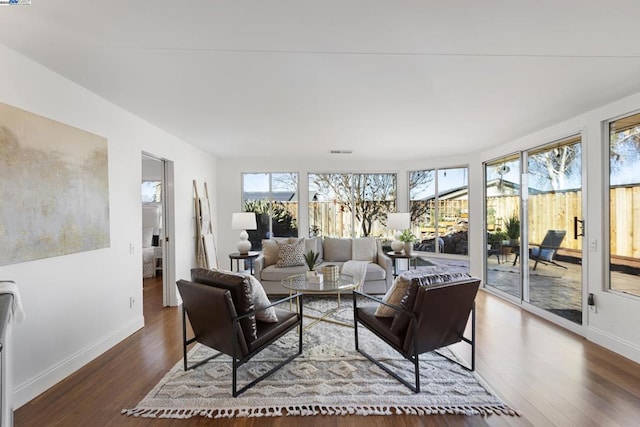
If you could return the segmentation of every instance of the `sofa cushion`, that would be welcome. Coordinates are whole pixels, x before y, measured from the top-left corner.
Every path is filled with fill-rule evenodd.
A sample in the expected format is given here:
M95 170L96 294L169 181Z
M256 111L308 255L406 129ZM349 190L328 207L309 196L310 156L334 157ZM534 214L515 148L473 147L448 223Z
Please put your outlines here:
M198 268L191 269L191 281L223 289L230 291L237 315L243 315L255 309L252 296L252 288L250 280L247 276L239 273L212 269ZM257 337L257 329L255 316L248 316L240 321L241 326L246 342L253 342Z
M304 252L305 254L312 250L319 255L317 262L320 263L323 261L323 256L322 237L314 237L312 238L305 238L305 248Z
M279 282L284 279L292 275L300 274L304 274L308 270L306 266L283 267L279 268L274 265L266 267L261 271L261 275L260 280L264 282L265 281L274 281Z
M464 272L449 272L445 273L432 273L412 278L400 302L400 307L408 311L412 312L414 306L418 288L421 287L426 288L430 286L460 280L471 277L470 273ZM391 327L392 334L402 334L406 331L411 318L403 313L397 312L393 320Z
M373 263L369 263L367 266L365 276L365 281L369 281L384 280L386 279L386 272L384 268L377 264Z
M352 256L352 238L339 238L325 237L323 243L324 260L330 262L344 262L350 260Z
M305 247L305 243L303 238L292 243L276 242L278 246L278 260L275 267L290 267L294 266L305 265L304 251Z
M375 239L371 237L365 237L363 238L357 238L353 239L352 250L352 254L351 259L358 261L368 261L375 262L377 258L377 243Z

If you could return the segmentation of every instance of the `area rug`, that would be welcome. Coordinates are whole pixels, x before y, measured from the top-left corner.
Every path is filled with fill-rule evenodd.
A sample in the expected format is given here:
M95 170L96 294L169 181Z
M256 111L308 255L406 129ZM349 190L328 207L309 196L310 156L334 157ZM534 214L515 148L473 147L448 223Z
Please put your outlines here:
M303 354L269 377L234 399L231 395L231 362L229 357L220 357L185 373L180 360L135 408L122 410L123 414L137 417L188 418L199 416L213 418L329 415L378 415L411 414L418 415L441 414L486 415L492 414L517 415L516 411L506 405L477 374L468 371L434 352L420 355L421 392L416 395L354 350L354 328L320 321L303 333ZM290 332L239 369L238 386L246 384L297 349L297 332ZM361 347L372 354L379 355L385 363L410 380L412 376L412 365L363 328L359 328ZM335 305L337 300L329 298L306 298L304 304L306 314L318 314ZM352 323L351 298L346 297L332 319ZM212 354L213 350L197 344L189 353L190 362L201 360Z

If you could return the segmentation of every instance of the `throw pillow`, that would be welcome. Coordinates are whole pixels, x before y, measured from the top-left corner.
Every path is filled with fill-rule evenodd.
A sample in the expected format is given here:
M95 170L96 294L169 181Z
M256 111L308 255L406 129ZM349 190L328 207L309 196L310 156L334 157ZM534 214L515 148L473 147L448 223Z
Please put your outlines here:
M278 248L277 241L291 243L295 239L284 238L278 237L280 238L266 239L262 239L262 250L264 257L264 267L276 264L278 260Z
M305 245L304 238L292 243L277 242L278 248L278 260L275 267L288 267L305 265L304 253Z
M470 273L462 272L451 272L445 273L428 274L423 276L413 278L410 282L400 302L399 306L408 311L412 312L414 307L418 287L427 287L433 285L465 279L471 277ZM410 322L410 316L397 312L394 317L391 327L391 332L397 335L405 332Z
M324 260L330 262L345 262L351 259L352 253L352 238L337 238L325 237L323 245Z
M252 290L252 299L256 312L255 316L257 320L270 323L277 323L278 321L277 315L274 307L270 307L264 310L260 310L272 304L271 303L262 285L258 279L248 274L248 277L251 282Z
M394 281L391 288L387 291L382 300L383 302L395 305L399 305L403 297L410 282L410 280L400 274ZM382 304L379 304L375 312L375 316L380 317L394 317L396 313L395 310Z

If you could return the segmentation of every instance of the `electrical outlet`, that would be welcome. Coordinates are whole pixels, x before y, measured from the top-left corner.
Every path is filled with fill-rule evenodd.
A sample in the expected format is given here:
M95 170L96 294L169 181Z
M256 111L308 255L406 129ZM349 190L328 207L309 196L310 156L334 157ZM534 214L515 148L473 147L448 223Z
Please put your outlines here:
M597 313L597 309L595 305L589 305L588 307L590 312L595 313Z

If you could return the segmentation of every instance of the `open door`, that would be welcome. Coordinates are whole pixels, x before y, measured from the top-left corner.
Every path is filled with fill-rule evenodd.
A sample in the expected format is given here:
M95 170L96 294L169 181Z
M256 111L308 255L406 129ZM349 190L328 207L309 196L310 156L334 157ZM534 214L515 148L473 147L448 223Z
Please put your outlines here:
M167 160L158 158L146 153L142 153L142 188L141 192L143 237L142 259L143 287L162 286L162 306L177 305L175 286L170 285L175 282L175 250L173 249L174 219L173 163Z

